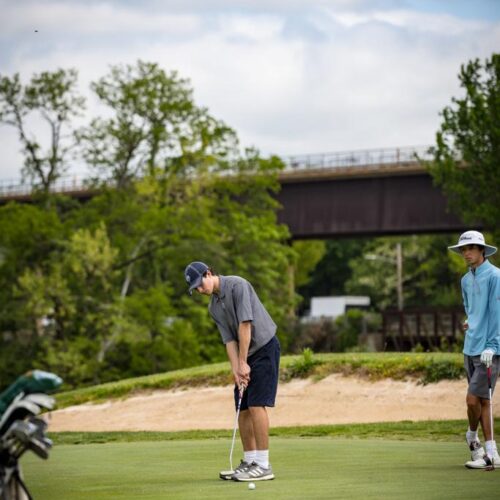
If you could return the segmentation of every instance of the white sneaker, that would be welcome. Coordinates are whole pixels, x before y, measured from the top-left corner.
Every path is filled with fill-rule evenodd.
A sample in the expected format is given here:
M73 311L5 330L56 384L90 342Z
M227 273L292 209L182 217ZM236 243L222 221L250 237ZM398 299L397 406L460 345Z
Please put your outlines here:
M471 452L471 461L475 461L483 458L486 453L480 442L476 440L474 440L469 444L469 448Z
M495 452L493 459L492 459L485 454L484 456L478 459L469 461L465 463L465 467L471 469L493 469L500 466L500 457L498 453L499 452Z

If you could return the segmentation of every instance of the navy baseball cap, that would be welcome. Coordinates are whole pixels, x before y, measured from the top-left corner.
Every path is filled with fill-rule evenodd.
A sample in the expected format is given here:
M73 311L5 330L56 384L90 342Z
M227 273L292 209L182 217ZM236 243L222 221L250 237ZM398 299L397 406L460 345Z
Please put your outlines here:
M204 262L195 261L190 263L185 269L184 273L186 281L189 286L189 292L191 295L193 290L201 285L204 274L210 269Z

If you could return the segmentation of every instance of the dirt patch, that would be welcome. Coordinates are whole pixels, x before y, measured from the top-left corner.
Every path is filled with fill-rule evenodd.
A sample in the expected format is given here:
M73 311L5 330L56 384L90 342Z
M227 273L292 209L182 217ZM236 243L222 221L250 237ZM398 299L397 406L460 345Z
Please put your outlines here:
M444 381L424 386L411 381L396 381L388 379L372 382L356 377L333 374L317 382L310 379L296 380L279 385L277 404L270 412L271 426L282 426L357 423L410 420L466 419L465 404L466 381ZM206 429L231 429L234 421L234 406L231 386L165 391L156 391L122 400L115 400L100 404L86 404L65 408L51 413L50 431L172 431ZM500 409L495 405L495 416L500 416Z

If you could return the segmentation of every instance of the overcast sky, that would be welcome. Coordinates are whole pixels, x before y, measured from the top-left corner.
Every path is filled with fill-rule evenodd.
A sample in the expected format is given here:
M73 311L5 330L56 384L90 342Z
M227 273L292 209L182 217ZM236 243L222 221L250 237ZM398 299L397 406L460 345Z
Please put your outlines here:
M290 155L431 144L440 121L439 112L460 94L457 75L461 64L476 57L484 60L500 49L500 0L252 0L53 0L0 0L0 74L11 76L18 71L25 82L36 72L73 67L77 69L82 93L88 96L88 118L96 114L98 108L88 89L89 82L107 74L110 64L133 63L139 59L159 63L166 71L177 70L181 77L190 79L196 101L237 131L242 147L254 146L264 154ZM22 163L16 131L0 123L0 179L19 178Z

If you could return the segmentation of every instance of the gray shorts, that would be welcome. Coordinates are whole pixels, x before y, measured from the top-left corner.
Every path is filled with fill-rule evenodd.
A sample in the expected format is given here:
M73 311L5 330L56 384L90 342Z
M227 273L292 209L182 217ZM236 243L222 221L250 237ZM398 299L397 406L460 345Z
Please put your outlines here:
M484 399L489 399L489 390L487 372L486 366L480 361L480 355L472 356L464 355L464 366L467 374L468 384L468 393ZM494 354L492 364L491 377L492 393L493 393L499 373L500 356Z

